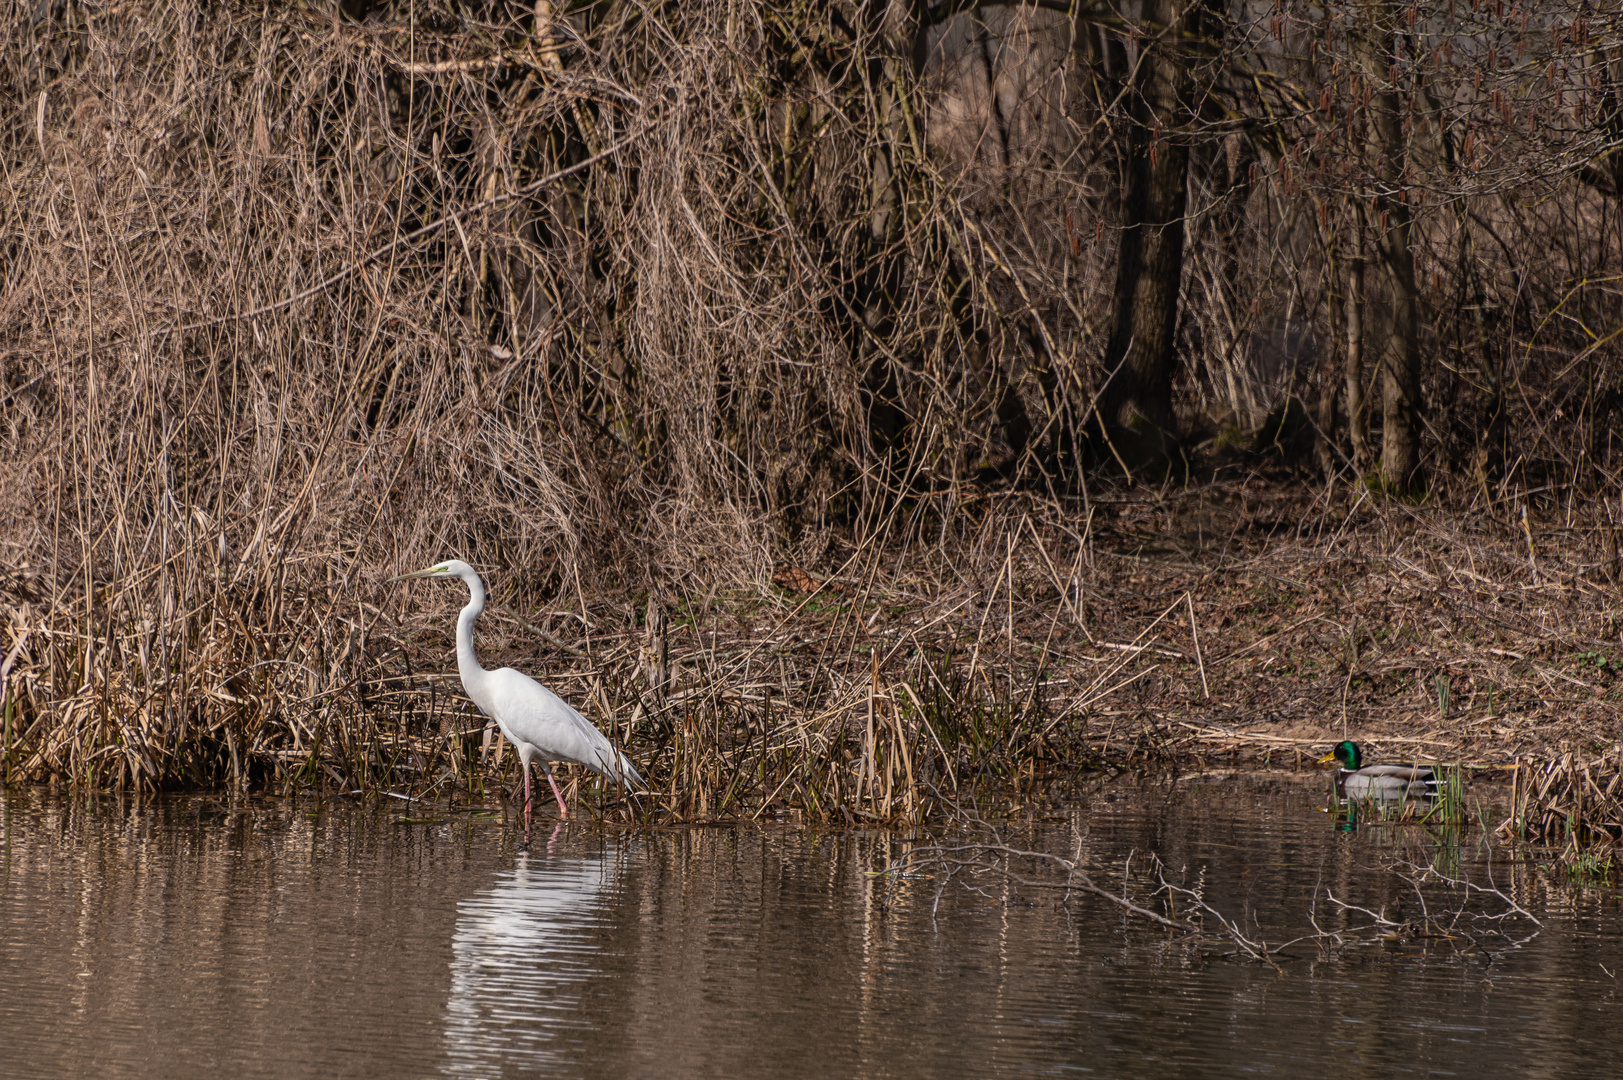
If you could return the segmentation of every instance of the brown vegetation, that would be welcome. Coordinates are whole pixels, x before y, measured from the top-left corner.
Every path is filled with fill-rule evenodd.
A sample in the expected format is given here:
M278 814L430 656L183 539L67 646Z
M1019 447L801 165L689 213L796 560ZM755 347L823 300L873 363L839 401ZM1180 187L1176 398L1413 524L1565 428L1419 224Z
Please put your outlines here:
M594 717L655 781L651 794L613 812L694 820L783 815L809 820L921 820L997 790L1033 810L1064 794L1080 769L1162 767L1203 759L1308 762L1345 734L1371 744L1372 756L1454 760L1491 774L1563 746L1608 746L1619 730L1618 665L1623 660L1613 587L1598 583L1606 546L1593 518L1534 524L1531 559L1517 512L1484 515L1465 531L1453 515L1359 499L1316 507L1261 479L1151 498L1110 498L1079 519L1037 502L1004 501L961 510L945 544L829 550L826 575L784 565L772 591L659 591L604 590L566 610L514 611L500 576L479 638L485 664L512 663L543 678ZM290 583L283 603L306 614L296 622L224 576L199 584L185 665L197 703L180 724L164 722L163 680L143 695L116 699L106 688L139 687L160 662L138 626L89 643L96 678L83 679L84 640L50 628L30 641L9 681L16 726L13 776L146 786L233 781L285 792L316 786L460 797L482 793L501 752L454 682L451 628L460 590L407 590L384 583Z
M556 683L652 770L657 792L633 811L696 818L792 811L824 820L927 817L941 799L1195 745L1314 746L1341 724L1482 762L1566 736L1615 739L1609 584L1616 569L1620 169L1617 27L1575 8L1417 15L1373 44L1341 8L1322 25L1294 6L1130 26L1111 10L766 4L240 7L65 2L19 8L5 24L0 139L8 190L0 255L0 585L7 597L3 751L7 777L91 784L477 788L488 760L479 729L444 691L450 607L406 618L382 578L454 553L484 569L509 615L486 616L486 663L506 656ZM636 621L661 605L671 613L669 686L639 656L661 649ZM1386 480L1367 483L1379 435ZM1425 508L1383 501L1424 489Z
M1592 755L1570 750L1550 760L1530 760L1517 766L1510 799L1510 816L1500 827L1500 834L1509 838L1525 840L1561 850L1561 865L1574 875L1611 876L1612 854L1623 837L1623 743L1618 743L1605 755Z

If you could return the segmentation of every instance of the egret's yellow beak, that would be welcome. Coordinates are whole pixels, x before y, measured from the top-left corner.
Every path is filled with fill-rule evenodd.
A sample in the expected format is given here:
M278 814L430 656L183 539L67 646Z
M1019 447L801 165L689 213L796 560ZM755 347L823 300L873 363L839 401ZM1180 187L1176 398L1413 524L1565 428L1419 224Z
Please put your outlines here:
M445 568L443 564L397 576L389 580L396 581L413 579L431 576L442 576L445 572Z

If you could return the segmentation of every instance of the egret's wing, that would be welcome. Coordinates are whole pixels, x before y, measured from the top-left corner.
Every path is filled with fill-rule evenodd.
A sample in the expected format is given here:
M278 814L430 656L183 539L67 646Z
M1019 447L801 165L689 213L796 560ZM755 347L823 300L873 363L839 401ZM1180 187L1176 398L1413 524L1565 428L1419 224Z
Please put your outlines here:
M626 758L615 751L603 734L575 709L541 684L513 668L502 668L492 673L489 686L491 705L497 718L512 737L533 745L544 760L565 760L582 764L611 779L626 779L641 786L642 780Z

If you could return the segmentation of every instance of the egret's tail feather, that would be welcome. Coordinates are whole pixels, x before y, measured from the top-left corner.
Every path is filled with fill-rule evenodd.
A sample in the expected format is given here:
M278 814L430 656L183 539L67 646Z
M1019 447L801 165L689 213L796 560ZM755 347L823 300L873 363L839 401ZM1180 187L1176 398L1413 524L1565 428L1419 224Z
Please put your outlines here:
M640 789L645 788L646 784L640 774L625 755L621 753L620 760L621 774L625 781L628 781L630 786Z
M607 779L613 780L627 788L645 788L646 784L627 756L618 752L610 761L605 762L596 770Z

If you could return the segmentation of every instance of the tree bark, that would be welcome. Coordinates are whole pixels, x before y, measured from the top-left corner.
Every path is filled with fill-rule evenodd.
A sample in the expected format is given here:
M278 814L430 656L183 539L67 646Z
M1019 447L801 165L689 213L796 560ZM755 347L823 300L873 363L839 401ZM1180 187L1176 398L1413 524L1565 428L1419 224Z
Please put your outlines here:
M1166 136L1175 129L1188 82L1187 69L1171 45L1186 29L1178 0L1145 0L1144 13L1149 26L1144 46L1148 51L1140 67L1140 89L1133 102L1117 278L1113 301L1112 329L1103 361L1108 380L1098 403L1101 431L1123 466L1169 464L1178 447L1171 405L1174 345L1183 254L1188 155L1187 145Z
M1351 256L1348 265L1348 288L1346 302L1346 323L1347 345L1345 378L1349 441L1355 469L1361 477L1369 464L1368 440L1365 425L1363 390L1363 367L1365 279L1364 233L1362 215L1358 214L1354 225Z
M1409 493L1423 483L1419 471L1419 442L1421 409L1418 299L1411 240L1412 216L1406 185L1406 154L1399 112L1402 101L1390 74L1400 69L1393 42L1399 14L1393 0L1378 0L1367 7L1370 16L1359 44L1364 76L1374 88L1369 116L1370 151L1376 161L1375 207L1377 212L1375 249L1391 289L1392 326L1381 354L1382 449L1381 478L1387 489Z

